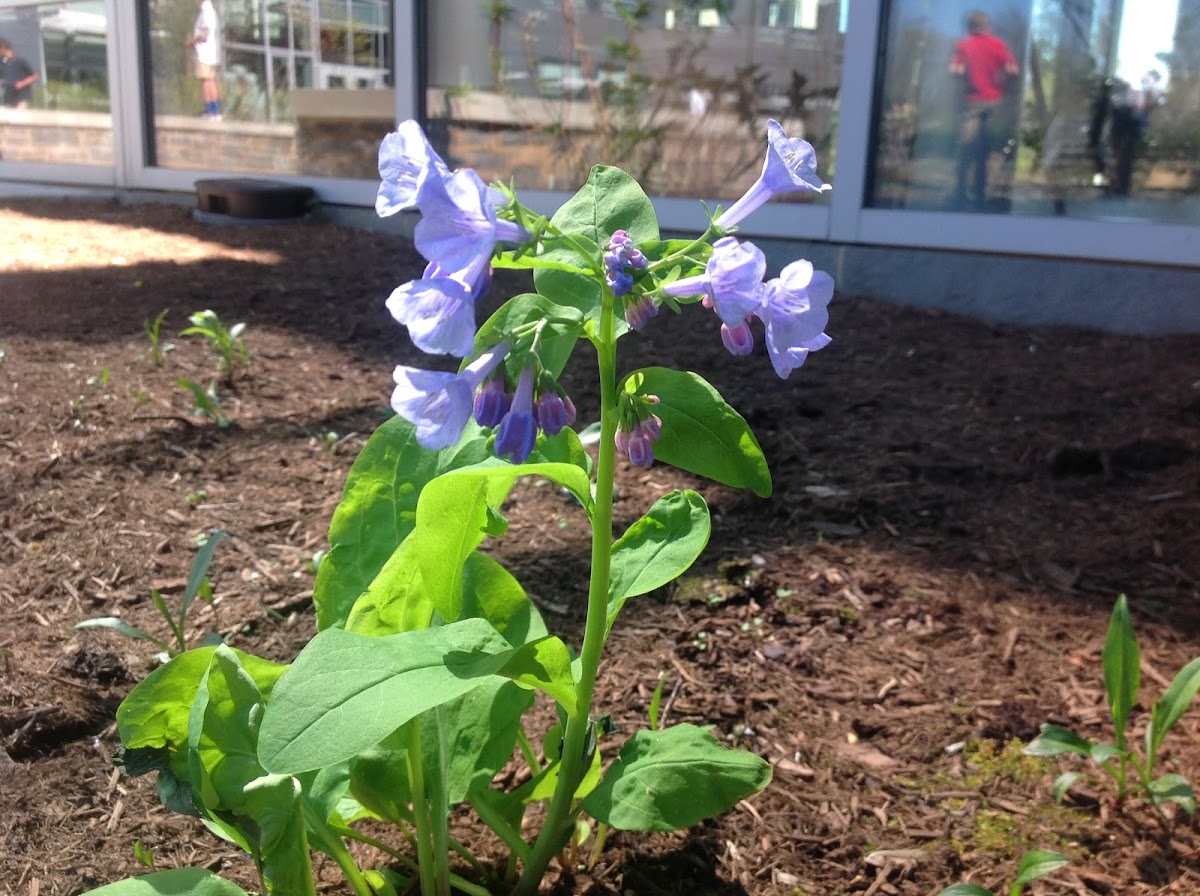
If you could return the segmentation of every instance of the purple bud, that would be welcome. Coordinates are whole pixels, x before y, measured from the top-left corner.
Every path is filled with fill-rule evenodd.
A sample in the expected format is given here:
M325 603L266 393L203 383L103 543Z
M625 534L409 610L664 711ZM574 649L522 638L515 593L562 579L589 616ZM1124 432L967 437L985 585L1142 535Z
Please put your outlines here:
M747 323L744 321L735 327L730 327L723 322L720 329L722 341L729 352L736 356L743 356L751 354L754 348L754 338L751 330Z
M653 444L648 435L638 429L629 435L628 454L630 462L636 466L649 468L654 462Z
M539 398L535 408L535 415L538 425L546 435L551 436L557 435L561 430L572 422L574 417L572 405L569 413L567 404L563 397L553 390L549 390Z
M489 428L497 426L508 412L511 406L511 396L506 392L503 371L486 379L475 396L473 408L475 420L480 426Z
M533 411L533 393L534 371L532 367L525 367L520 375L510 409L498 426L494 446L497 455L509 457L512 462L517 464L524 463L532 452L536 440L537 426Z
M627 323L633 330L642 330L649 321L659 313L659 309L653 302L652 298L648 295L642 295L626 303L624 310Z

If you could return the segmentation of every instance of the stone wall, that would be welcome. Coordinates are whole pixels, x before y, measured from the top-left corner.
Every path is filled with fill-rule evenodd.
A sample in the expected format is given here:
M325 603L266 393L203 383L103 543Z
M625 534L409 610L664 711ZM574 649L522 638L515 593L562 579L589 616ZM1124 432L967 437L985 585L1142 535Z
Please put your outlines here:
M0 108L0 160L11 162L109 166L113 165L113 145L111 116L107 114Z

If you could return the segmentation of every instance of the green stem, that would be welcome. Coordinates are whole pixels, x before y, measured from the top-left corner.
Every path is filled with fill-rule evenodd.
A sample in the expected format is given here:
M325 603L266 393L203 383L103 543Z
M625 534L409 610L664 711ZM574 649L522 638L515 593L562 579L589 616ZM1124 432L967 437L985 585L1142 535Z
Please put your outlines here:
M527 863L530 853L529 847L521 837L519 831L515 830L507 821L488 801L486 797L482 799L470 799L471 804L485 825L504 841L511 853Z
M302 809L310 828L313 845L326 854L332 857L342 872L355 896L374 896L374 890L365 878L342 841L342 834L353 837L355 833L351 830L339 832L332 829L324 822L316 818L306 809Z
M615 434L617 421L615 317L611 292L605 290L598 335L593 339L597 352L600 386L601 422L592 526L591 571L585 631L580 657L581 671L576 687L576 712L567 720L558 778L544 824L513 892L514 896L527 896L535 892L551 860L560 850L571 830L577 811L574 805L574 794L583 776L584 750L597 674L607 632L607 610L611 562L613 493L616 461Z
M589 857L588 866L589 869L593 868L599 861L603 852L610 826L600 821L597 826L593 848Z
M682 249L648 265L648 271L656 271L689 257L691 253L702 246L706 245L713 232L711 226L706 232Z
M537 755L536 750L533 745L524 729L523 725L518 727L518 743L521 753L531 772L535 776L540 773L543 769Z
M421 751L421 723L418 716L410 725L408 760L417 844L419 877L423 896L448 896L449 888L447 878L447 856L435 856L433 846L434 833L428 804L425 797L424 776Z

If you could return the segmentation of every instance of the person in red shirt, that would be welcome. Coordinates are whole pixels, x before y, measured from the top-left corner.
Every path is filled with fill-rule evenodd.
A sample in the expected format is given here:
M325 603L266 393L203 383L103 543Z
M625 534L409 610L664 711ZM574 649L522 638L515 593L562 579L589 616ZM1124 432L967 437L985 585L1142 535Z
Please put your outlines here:
M1018 73L1017 61L1003 40L991 33L988 15L976 9L966 17L967 35L957 43L950 64L950 73L962 81L963 94L959 138L959 153L954 200L955 205L961 207L967 204L968 175L971 180L972 194L969 198L975 208L982 209L986 203L987 167L992 148L990 125L1008 82Z

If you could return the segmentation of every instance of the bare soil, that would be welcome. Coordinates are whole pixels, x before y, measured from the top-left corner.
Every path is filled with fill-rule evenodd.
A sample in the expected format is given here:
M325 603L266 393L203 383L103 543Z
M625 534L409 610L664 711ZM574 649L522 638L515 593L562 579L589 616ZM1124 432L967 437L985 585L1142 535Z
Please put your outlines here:
M774 783L721 818L679 835L613 835L597 861L551 877L559 892L599 894L932 894L961 879L1000 890L1027 848L1060 849L1073 863L1032 892L1090 894L1200 893L1200 831L1186 814L1167 819L1139 800L1116 801L1109 783L1085 780L1060 807L1049 793L1054 776L1074 763L1025 758L1018 751L1047 720L1111 741L1099 655L1113 600L1129 594L1145 657L1137 730L1174 671L1200 652L1200 336L1145 340L1073 329L1001 326L839 295L831 308L833 344L782 383L763 356L727 356L709 314L660 315L643 336L629 339L627 365L668 364L700 371L752 422L772 467L777 491L769 501L713 486L664 466L619 469L618 525L628 524L666 489L697 487L713 506L714 534L706 555L682 583L629 605L610 647L598 697L624 733L641 724L661 673L665 721L703 724L775 764ZM243 649L287 661L313 633L311 556L320 549L347 470L369 433L384 419L394 364L423 362L382 302L424 265L402 237L311 222L258 228L197 224L184 207L35 200L0 207L0 272L0 892L64 896L140 871L133 844L153 850L157 868L202 863L253 889L251 863L196 823L159 807L150 778L124 779L113 769L115 706L154 666L154 646L74 624L110 614L161 634L149 592L178 598L202 531L228 529L210 572L218 601L195 605L191 636L217 629ZM533 480L514 492L508 537L494 546L564 638L578 639L586 570L586 521L555 490ZM214 362L201 343L177 336L189 313L206 308L246 325L251 364L223 394L228 428L191 415L179 378L208 382ZM1200 713L1187 714L1170 736L1163 766L1200 781ZM596 415L585 352L567 375L583 420ZM165 309L166 362L154 365L142 324ZM487 856L490 842L464 817L459 833ZM493 305L525 287L518 277L499 277ZM335 869L323 869L326 892L338 892Z

